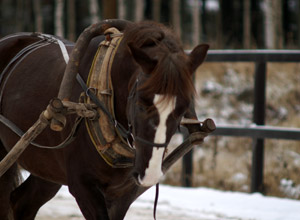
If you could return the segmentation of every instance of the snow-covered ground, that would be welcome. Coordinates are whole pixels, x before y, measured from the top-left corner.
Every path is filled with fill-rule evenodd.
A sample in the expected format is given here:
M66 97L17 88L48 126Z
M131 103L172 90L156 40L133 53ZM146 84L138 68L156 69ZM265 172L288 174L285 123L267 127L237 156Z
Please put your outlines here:
M257 193L253 194L249 194L236 192L227 192L206 188L186 188L161 185L158 205L157 210L157 219L178 220L300 220L300 201L288 199L271 197L267 197ZM56 196L56 197L42 207L38 214L37 220L67 219L78 220L84 219L81 214L73 197L68 192L67 188L63 187ZM155 187L152 187L136 200L131 206L124 220L148 220L153 219L153 206L155 194Z

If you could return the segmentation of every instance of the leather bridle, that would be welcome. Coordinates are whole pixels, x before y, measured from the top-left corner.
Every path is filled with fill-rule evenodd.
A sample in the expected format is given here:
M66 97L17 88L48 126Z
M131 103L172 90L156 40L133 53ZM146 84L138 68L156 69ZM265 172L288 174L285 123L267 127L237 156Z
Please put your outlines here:
M145 145L152 147L162 148L163 147L167 147L168 143L169 142L163 143L157 143L149 141L141 137L133 135L131 120L132 120L132 117L129 111L127 111L128 125L128 130L112 116L105 106L97 97L87 86L79 74L77 74L77 80L86 94L101 110L107 114L111 121L122 136L126 141L127 139L127 143L131 148L135 149L135 146L130 143L135 142L139 142ZM136 103L132 103L136 97L139 80L138 76L135 82L135 83L132 87L129 94L128 98L128 102L129 106L131 103L136 106Z
M169 142L163 143L157 143L150 141L138 136L134 136L133 133L132 128L133 128L132 124L132 120L135 114L133 113L135 112L131 112L132 105L138 105L136 104L137 100L137 92L140 80L139 81L140 75L145 75L142 73L140 73L137 77L134 84L131 88L129 94L127 104L128 104L127 109L128 128L130 133L133 140L133 142L138 142L151 147L156 147L158 148L167 147L168 143Z

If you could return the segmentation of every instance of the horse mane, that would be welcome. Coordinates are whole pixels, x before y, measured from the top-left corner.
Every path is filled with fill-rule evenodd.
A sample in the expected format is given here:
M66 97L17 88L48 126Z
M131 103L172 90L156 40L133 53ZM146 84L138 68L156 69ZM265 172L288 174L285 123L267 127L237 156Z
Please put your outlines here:
M166 95L165 98L169 99L173 96L183 97L185 100L190 101L195 92L195 89L193 84L192 77L188 64L188 58L183 49L179 40L171 30L164 25L153 22L142 22L129 27L125 32L124 37L125 42L133 42L137 47L145 49L152 47L156 47L154 60L157 60L157 64L147 80L139 89L144 91L147 94L162 94Z

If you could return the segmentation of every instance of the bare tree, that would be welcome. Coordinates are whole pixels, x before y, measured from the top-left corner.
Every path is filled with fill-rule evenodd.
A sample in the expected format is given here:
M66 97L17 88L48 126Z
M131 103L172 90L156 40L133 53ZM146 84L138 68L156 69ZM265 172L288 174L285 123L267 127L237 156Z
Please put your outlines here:
M271 0L264 0L265 26L265 44L266 48L271 49L279 49L283 48L283 40L282 19L282 1L280 0L273 1Z
M75 41L76 39L76 15L75 4L75 0L68 0L68 6L67 10L68 16L68 39L72 41Z
M200 13L200 1L198 0L193 0L193 8L192 12L193 14L192 18L193 22L193 38L192 36L193 45L198 45L200 40L200 37L202 33L200 26L201 22L201 17L199 11Z
M278 0L276 1L272 1L274 5L274 18L276 22L275 23L275 28L276 44L276 48L281 49L283 48L283 28L282 21L283 23L282 6L282 0Z
M63 16L64 0L56 0L55 15L55 35L62 37L64 37L64 29Z
M298 20L297 18L297 30L298 40L297 38L298 42L297 45L300 49L300 15L298 12L297 16ZM297 4L298 10L300 13L300 1L297 2L298 6Z
M243 9L244 7L243 20L243 46L245 49L249 49L251 45L251 13L250 0L244 0L244 4Z
M153 10L153 14L152 16L154 21L160 22L160 16L161 4L161 0L153 0L153 8L152 12Z
M103 12L102 10L103 17L104 19L108 19L117 18L117 4L116 6L117 0L102 0L102 6Z
M180 39L181 37L181 24L180 7L180 0L173 0L169 3L171 3L171 19L174 30L176 34Z
M33 3L34 8L35 22L35 31L39 32L43 32L43 19L41 9L41 4L40 0L34 0Z
M222 48L223 46L223 19L222 21L223 14L222 3L223 5L223 0L219 0L219 2L220 8L218 14L217 12L216 23L216 47L218 48Z
M89 3L89 8L91 19L91 23L93 24L99 22L100 18L99 20L99 8L97 0L90 0Z
M126 19L126 11L125 0L118 0L118 18L121 19Z
M135 0L135 21L142 21L144 18L144 0Z
M23 18L23 12L24 14L23 9L24 9L23 4L23 0L17 0L16 9L16 30L14 31L18 32L23 31L23 25L24 27ZM6 1L2 1L2 7L1 7L3 11L1 11L2 15L6 14L5 13L5 9L4 5L8 3Z

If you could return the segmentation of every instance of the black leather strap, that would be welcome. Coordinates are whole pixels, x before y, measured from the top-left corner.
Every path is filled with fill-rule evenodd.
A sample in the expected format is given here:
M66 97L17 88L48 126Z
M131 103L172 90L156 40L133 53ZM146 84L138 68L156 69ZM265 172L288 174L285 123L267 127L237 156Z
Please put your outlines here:
M113 117L110 113L105 106L92 91L88 88L86 84L80 75L81 74L77 74L76 78L82 88L86 94L97 106L98 107L109 117L110 121L111 121L122 136L124 139L128 139L130 136L130 132L126 129L124 128L122 124L121 124L116 120Z
M162 148L163 147L167 147L168 143L156 143L148 141L145 139L141 138L137 136L136 138L135 136L135 141L138 142L139 142L152 147Z
M35 142L31 142L31 146L32 145L39 148L48 149L60 149L65 147L71 143L76 137L76 135L79 125L82 120L82 117L78 117L75 122L71 131L67 138L61 143L59 145L53 146L46 146L38 144ZM0 113L0 122L6 126L16 134L20 137L22 137L24 133L22 130L11 121L2 115Z

